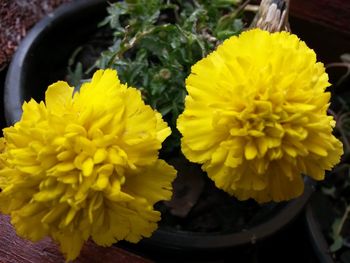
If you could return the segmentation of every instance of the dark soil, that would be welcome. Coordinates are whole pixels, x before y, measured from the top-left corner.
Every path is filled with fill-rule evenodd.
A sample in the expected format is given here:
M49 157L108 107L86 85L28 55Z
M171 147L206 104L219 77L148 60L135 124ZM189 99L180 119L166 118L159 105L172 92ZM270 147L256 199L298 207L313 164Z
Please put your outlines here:
M69 68L74 71L76 69L77 63L81 63L82 67L82 77L87 78L91 77L91 70L95 63L101 56L101 52L108 50L109 47L113 45L113 33L111 29L107 26L103 26L98 29L86 42L85 44L77 48L71 56L71 60L69 64Z
M216 232L227 233L237 232L257 225L275 214L283 204L269 203L260 205L253 200L241 201L221 190L216 187L213 181L209 179L205 172L201 170L200 165L191 163L181 156L167 160L169 164L173 165L179 173L173 184L174 191L173 198L170 202L161 202L156 205L156 209L162 212L162 219L160 223L161 227L168 229L193 232L210 233Z

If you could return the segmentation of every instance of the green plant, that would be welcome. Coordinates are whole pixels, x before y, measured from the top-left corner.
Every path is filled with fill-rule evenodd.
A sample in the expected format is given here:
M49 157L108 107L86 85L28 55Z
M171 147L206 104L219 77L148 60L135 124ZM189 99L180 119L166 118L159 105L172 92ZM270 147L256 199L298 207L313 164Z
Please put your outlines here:
M332 63L327 66L328 70L339 68L345 69L345 71L338 79L332 88L333 100L333 109L328 112L334 116L336 122L335 131L338 138L343 142L344 152L341 163L336 166L321 187L321 192L329 198L331 206L330 207L332 218L331 227L328 228L326 235L330 242L330 251L335 254L335 258L341 262L349 262L350 253L348 249L350 246L349 242L350 232L350 194L350 165L349 161L350 153L350 102L348 96L344 96L344 91L338 92L338 89L342 89L348 84L350 71L350 58L349 54L343 54L341 57L342 62Z
M186 93L185 86L185 79L189 74L191 66L210 52L222 41L230 36L238 34L243 30L241 15L243 8L248 2L238 7L240 0L216 0L212 1L206 0L191 1L171 0L127 0L111 4L108 9L108 16L100 23L100 27L107 26L112 30L113 38L113 45L102 53L100 57L87 73L96 68L112 68L117 69L121 81L140 89L146 103L161 113L172 129L172 135L165 143L165 151L170 151L179 146L180 136L176 128L176 121L178 116L183 110ZM83 72L81 63L74 63L70 60L70 66L75 64L75 68L69 70L70 74L67 79L76 80L81 80ZM71 57L74 61L75 54Z

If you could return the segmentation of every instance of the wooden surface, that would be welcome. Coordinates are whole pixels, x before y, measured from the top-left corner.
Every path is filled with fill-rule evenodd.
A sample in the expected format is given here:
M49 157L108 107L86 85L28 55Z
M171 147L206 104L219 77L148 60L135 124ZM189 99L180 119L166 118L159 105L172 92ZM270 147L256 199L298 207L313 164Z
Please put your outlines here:
M291 8L291 15L316 23L321 24L327 27L330 27L338 31L350 33L350 0L290 0Z
M290 0L291 5L290 16L290 23L292 32L298 35L302 40L306 42L309 47L315 50L319 61L320 61L326 64L340 61L340 56L346 53L350 53L350 0ZM334 79L340 78L338 74Z
M66 262L58 249L57 245L48 238L36 243L24 240L17 236L11 224L8 216L0 215L0 263L60 263ZM115 246L107 248L97 246L92 242L88 242L83 248L79 257L73 262L80 263L106 263L110 262L117 263L146 263L151 261L149 261Z

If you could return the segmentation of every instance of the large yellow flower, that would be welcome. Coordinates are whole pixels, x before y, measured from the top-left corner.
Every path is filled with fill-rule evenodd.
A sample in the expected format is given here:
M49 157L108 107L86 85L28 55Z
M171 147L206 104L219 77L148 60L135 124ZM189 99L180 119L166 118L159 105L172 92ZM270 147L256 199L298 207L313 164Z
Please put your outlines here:
M176 173L174 169L158 158L158 152L164 139L170 134L170 130L159 114L144 104L139 91L121 84L114 70L99 71L94 74L91 82L84 84L79 91L73 95L73 89L64 82L58 82L50 86L46 92L45 102L37 103L33 100L23 104L23 115L20 121L11 127L4 129L6 146L1 158L7 163L0 173L0 186L3 190L0 194L0 211L11 215L13 224L20 236L36 241L48 235L58 242L68 261L77 257L84 242L90 237L99 245L107 246L124 239L135 243L143 237L149 237L157 227L157 223L160 219L160 213L152 208L158 200L168 200L171 196L171 183Z
M182 151L189 160L203 164L203 168L218 187L242 200L253 198L260 202L288 200L302 194L304 185L302 174L306 174L317 180L324 179L325 170L329 170L338 162L343 152L341 142L331 135L335 122L331 116L326 116L329 105L330 93L324 90L330 85L323 64L316 61L316 54L294 35L286 32L271 33L258 29L254 29L227 40L208 56L194 65L186 83L188 93L185 104L185 109L178 121L178 128L182 134Z

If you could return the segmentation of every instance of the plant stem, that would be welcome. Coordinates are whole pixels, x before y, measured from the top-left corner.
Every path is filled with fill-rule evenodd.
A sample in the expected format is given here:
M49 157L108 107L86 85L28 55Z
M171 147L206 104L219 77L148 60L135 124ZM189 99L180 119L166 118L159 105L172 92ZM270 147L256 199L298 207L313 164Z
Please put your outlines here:
M339 225L336 231L336 234L339 235L340 235L341 232L344 224L345 223L349 213L350 213L350 207L348 206L347 205L345 212L342 217Z

